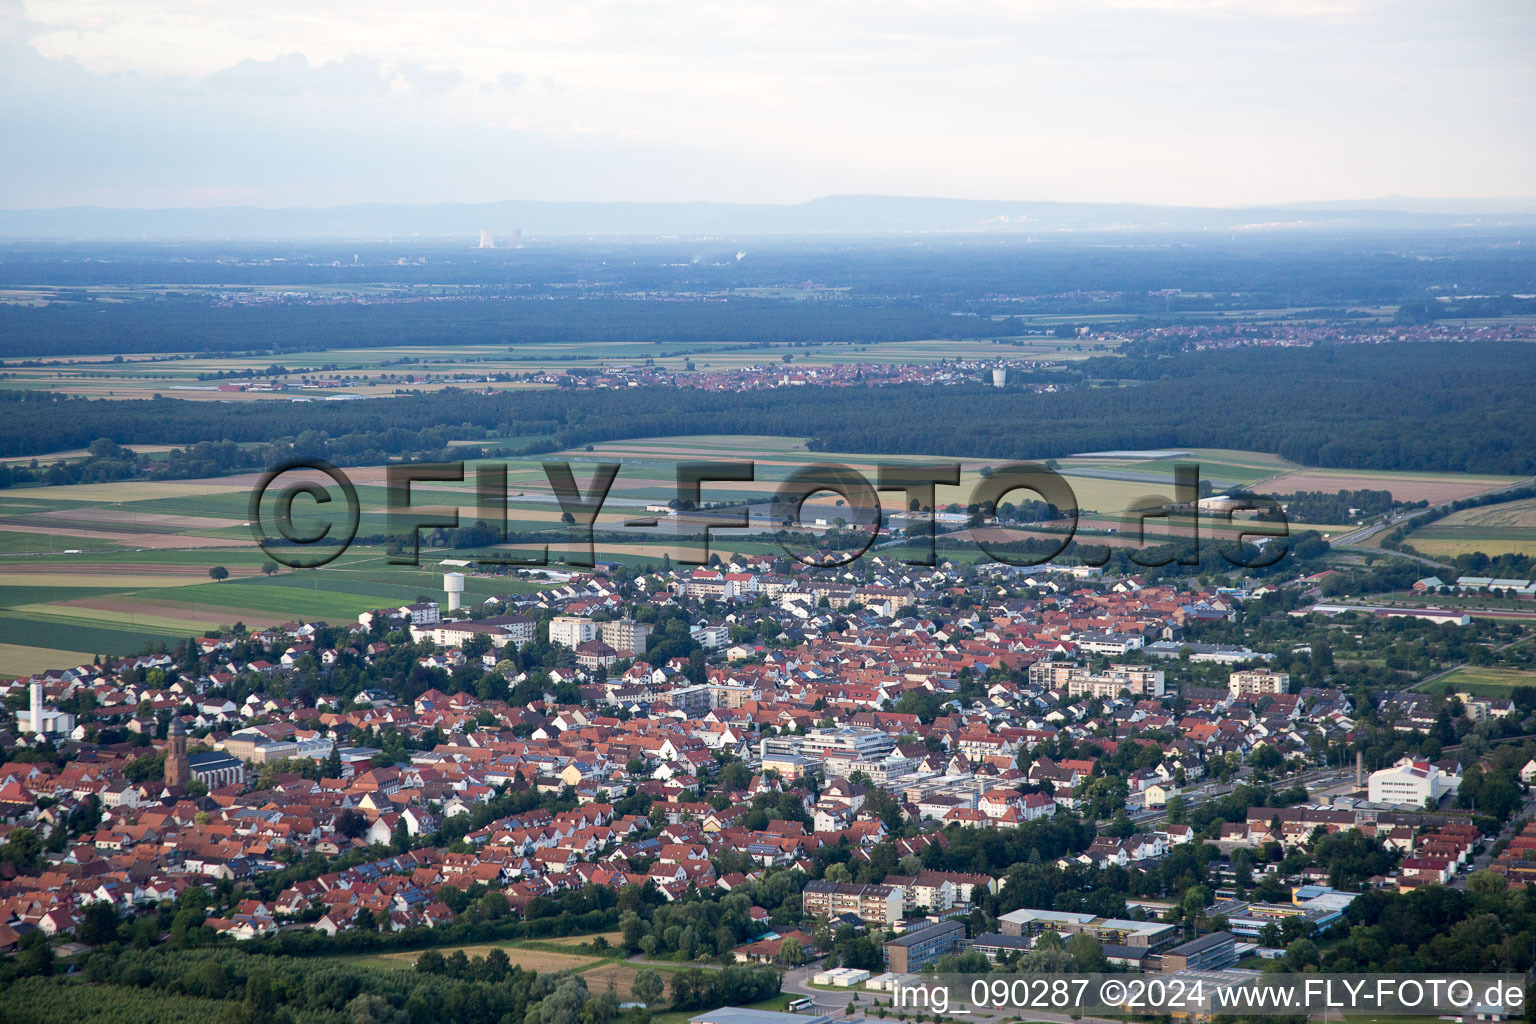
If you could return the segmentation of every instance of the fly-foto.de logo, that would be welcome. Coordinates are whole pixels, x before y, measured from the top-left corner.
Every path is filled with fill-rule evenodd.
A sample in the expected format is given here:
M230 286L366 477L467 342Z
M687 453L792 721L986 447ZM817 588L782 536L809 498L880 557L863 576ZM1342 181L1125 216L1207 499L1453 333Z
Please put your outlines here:
M468 524L458 504L443 504L444 497L473 499L474 560L481 565L548 566L551 547L563 547L565 564L593 567L599 531L627 545L654 546L657 557L695 566L709 563L712 536L729 529L733 540L758 538L778 544L787 556L810 566L849 565L877 546L894 546L899 560L914 566L937 565L937 540L946 526L993 561L1020 566L1042 565L1062 555L1079 535L1083 511L1068 478L1044 464L1021 462L986 468L960 502L938 503L939 488L960 488L963 468L958 461L875 465L873 478L850 465L828 462L807 464L763 481L753 460L679 462L671 495L667 500L613 495L623 464L546 461L536 465L548 490L509 489L509 479L526 476L532 465L491 462L416 463L385 466L380 508L364 511L358 488L346 473L324 460L297 458L269 468L251 492L247 514L254 539L270 558L292 568L316 568L336 559L357 541L365 511L381 519L381 532L367 539L389 544L391 565L418 565L423 531L460 530ZM1215 550L1232 566L1253 569L1274 565L1288 552L1288 524L1278 503L1259 496L1201 499L1199 465L1179 462L1164 493L1150 492L1104 520L1129 559L1144 567L1199 564L1202 516L1223 528ZM508 532L513 506L559 522L530 534ZM1107 547L1097 557L1078 548L1077 558L1089 565L1107 562ZM1164 528L1153 544L1146 529L1150 520ZM598 524L603 512L625 518ZM1258 513L1258 518L1235 520L1238 512ZM747 498L741 495L753 484L765 485ZM589 475L585 483L577 481L577 468Z

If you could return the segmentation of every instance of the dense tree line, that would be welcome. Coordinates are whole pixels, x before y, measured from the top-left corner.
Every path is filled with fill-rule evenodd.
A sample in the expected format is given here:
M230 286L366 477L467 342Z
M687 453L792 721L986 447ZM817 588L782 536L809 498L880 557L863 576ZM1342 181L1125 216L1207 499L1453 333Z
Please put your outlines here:
M125 1023L212 1020L234 1024L277 1022L340 1024L432 1024L444 1020L477 1024L496 1024L508 1020L538 1024L614 1024L622 1018L615 993L591 994L580 975L541 974L508 964L506 955L484 958L471 970L414 971L366 966L325 959L282 958L225 947L201 950L139 949L104 946L82 957L83 985L48 976L52 971L39 971L6 990L6 1020L43 1021L109 1018ZM465 958L461 951L447 959Z
M1283 519L1287 521L1326 524L1341 524L1391 511L1397 505L1390 491L1369 489L1351 490L1344 489L1333 493L1317 491L1299 492L1284 498L1284 514L1263 512L1258 516L1262 519ZM1428 505L1427 501L1401 504L1402 509L1422 508ZM1233 497L1248 496L1247 491L1228 491Z
M1351 468L1536 473L1536 438L1507 410L1520 407L1536 364L1536 350L1520 344L1485 343L1234 350L1159 358L1091 360L1085 371L1130 384L1122 387L1080 387L1042 395L972 386L713 393L652 388L601 392L525 391L488 395L454 392L345 403L250 402L225 405L166 399L143 401L89 400L39 392L0 392L0 455L28 454L42 435L62 449L96 442L193 445L213 439L275 445L282 451L356 464L446 447L447 440L549 436L551 448L569 448L618 438L710 433L810 435L812 450L908 454L950 453L1001 459L1058 457L1078 451L1125 448L1236 447L1277 453L1300 463Z
M1308 939L1305 947L1292 946L1286 958L1294 968L1314 964L1329 972L1521 972L1530 968L1536 933L1536 888L1508 884L1503 877L1489 872L1476 872L1464 890L1440 886L1424 886L1402 895L1375 889L1362 894L1346 912L1351 926L1341 942L1322 949Z
M881 342L928 338L978 338L1017 333L1018 325L986 318L952 316L937 304L915 300L798 302L756 298L721 300L681 299L665 302L603 297L540 297L533 299L486 299L430 303L215 305L199 301L112 304L0 305L0 358L149 352L232 353L255 351L275 353L390 346L557 344L576 338L609 342L693 343L702 342Z
M0 283L17 288L42 284L77 289L66 302L0 308L0 357L119 352L313 351L321 347L593 341L858 341L1016 334L1018 312L1154 317L1167 323L1193 312L1221 309L1287 309L1349 322L1352 306L1401 305L1405 322L1524 312L1536 282L1518 246L1466 244L1460 239L1417 236L1407 251L1384 247L1377 236L1300 239L1203 240L1147 250L1008 238L814 241L756 239L746 260L733 259L737 243L659 242L546 243L510 254L486 254L414 240L405 261L397 244L291 243L8 245L0 264ZM225 294L255 287L366 289L394 302L229 304L191 290L210 286ZM788 281L815 281L839 295L813 302L748 296L739 289L783 286ZM141 285L172 286L138 302L96 302L91 288L129 289ZM1441 302L1452 284L1471 297ZM1420 253L1454 254L1454 260L1420 260Z

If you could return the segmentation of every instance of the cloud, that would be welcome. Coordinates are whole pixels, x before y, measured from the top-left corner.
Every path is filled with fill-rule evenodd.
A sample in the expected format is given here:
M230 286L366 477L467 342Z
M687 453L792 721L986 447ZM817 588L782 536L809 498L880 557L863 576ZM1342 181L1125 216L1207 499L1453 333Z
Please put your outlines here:
M398 65L395 70L399 78L417 92L424 95L440 95L449 91L465 81L465 77L461 71L454 69L432 69L416 62L409 62Z
M314 66L300 53L288 53L267 61L246 59L233 66L204 77L202 83L213 92L260 96L354 96L381 95L388 90L389 82L379 61L356 55Z
M1308 0L1268 4L1250 0L981 0L959 7L922 0L821 4L806 0L747 0L711 7L688 0L531 2L376 0L367 18L328 0L264 0L261 5L212 5L189 0L0 0L0 30L18 52L0 55L0 133L33 141L8 157L6 205L36 204L84 181L92 196L164 194L170 183L261 188L252 168L268 173L274 201L330 200L345 189L380 199L557 198L800 200L840 192L1227 204L1399 194L1507 195L1528 192L1536 174L1536 121L1536 68L1525 51L1536 32L1536 7L1527 0ZM112 138L113 161L60 168L92 138ZM1462 146L1425 147L1423 139L1444 124L1476 142L1476 160Z

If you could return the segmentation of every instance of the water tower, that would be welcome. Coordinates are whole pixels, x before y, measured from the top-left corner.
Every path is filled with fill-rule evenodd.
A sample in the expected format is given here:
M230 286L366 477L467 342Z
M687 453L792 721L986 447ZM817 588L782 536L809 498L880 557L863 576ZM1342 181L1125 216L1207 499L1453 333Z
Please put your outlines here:
M459 610L461 606L461 596L464 590L465 577L462 573L454 572L444 573L443 584L447 597L449 611Z

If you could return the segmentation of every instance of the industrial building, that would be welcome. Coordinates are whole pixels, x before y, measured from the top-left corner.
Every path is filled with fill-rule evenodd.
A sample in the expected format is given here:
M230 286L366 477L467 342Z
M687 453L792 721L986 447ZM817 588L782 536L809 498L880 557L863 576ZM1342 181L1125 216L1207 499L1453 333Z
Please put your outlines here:
M898 974L918 971L930 965L946 954L961 951L965 948L966 925L958 920L946 920L914 928L884 943L884 952L887 969Z
M1371 773L1368 784L1368 798L1371 802L1422 807L1428 801L1438 802L1442 797L1457 790L1461 781L1460 776L1443 772L1440 767L1428 760L1405 756L1390 768Z
M1032 940L1022 935L1005 935L998 933L983 933L972 940L971 947L986 956L990 961L997 963L1010 956L1027 951L1032 947Z
M999 927L1004 935L1032 937L1047 931L1054 932L1065 939L1080 932L1089 934L1102 943L1154 950L1175 941L1178 936L1178 926L1167 922L1104 918L1088 913L1050 911L1025 908L1002 915L999 919Z
M1236 960L1236 944L1234 935L1226 931L1217 931L1181 944L1163 952L1161 959L1161 973L1170 974L1186 970L1195 971L1215 971L1231 966Z

